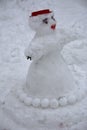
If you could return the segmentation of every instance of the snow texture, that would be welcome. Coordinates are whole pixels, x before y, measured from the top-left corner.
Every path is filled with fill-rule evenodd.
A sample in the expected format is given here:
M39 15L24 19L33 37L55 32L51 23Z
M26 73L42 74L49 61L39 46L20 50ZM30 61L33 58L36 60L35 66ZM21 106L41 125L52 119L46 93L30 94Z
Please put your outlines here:
M82 101L76 105L63 108L59 108L58 110L43 110L39 111L39 109L35 108L30 108L21 103L20 102L16 96L15 98L14 90L22 86L25 82L25 80L29 65L29 61L27 61L25 56L24 55L24 51L33 37L34 36L34 32L29 28L28 23L28 19L31 12L37 10L47 8L54 10L55 16L57 20L58 24L57 26L58 28L62 28L70 33L73 31L73 33L77 37L78 35L78 40L74 41L76 42L71 41L70 44L66 45L63 49L62 54L67 63L70 67L75 66L79 66L75 69L82 68L87 74L87 1L85 0L62 0L64 1L51 0L45 1L47 0L39 0L35 1L35 0L30 1L26 0L1 0L0 3L0 130L30 130L28 129L35 130L55 130L87 130L87 98L86 98ZM35 100L34 104L36 107L39 103L39 100ZM53 101L52 104L53 107L56 107L56 101ZM29 106L31 103L31 99L30 98L27 102ZM82 70L82 75L79 77L84 76L83 71ZM44 105L45 107L47 104L47 100ZM74 98L73 96L72 102L74 102Z

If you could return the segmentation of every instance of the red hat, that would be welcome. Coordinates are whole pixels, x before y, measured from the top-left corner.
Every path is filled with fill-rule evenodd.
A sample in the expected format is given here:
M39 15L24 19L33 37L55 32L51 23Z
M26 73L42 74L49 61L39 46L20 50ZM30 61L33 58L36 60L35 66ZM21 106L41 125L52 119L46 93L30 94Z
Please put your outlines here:
M30 27L34 30L37 30L40 25L41 24L43 19L44 19L50 15L54 14L53 13L53 11L51 11L48 9L43 9L45 10L41 10L33 12L32 12L30 17L29 18L29 23Z
M41 15L46 14L52 13L53 12L48 9L43 9L45 10L41 10L33 12L32 12L30 17Z

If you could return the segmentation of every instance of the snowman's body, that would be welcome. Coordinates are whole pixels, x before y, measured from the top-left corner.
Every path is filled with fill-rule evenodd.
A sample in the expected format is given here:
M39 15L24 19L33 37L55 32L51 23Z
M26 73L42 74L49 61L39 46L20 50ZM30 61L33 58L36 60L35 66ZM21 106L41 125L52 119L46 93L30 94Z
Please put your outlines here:
M71 92L75 87L75 85L73 77L60 52L64 43L68 42L69 38L68 35L63 34L61 30L57 30L59 31L57 32L54 30L50 30L47 26L45 30L45 24L44 27L42 25L40 29L38 29L35 36L29 45L29 46L26 50L25 55L31 57L32 61L33 60L29 68L29 69L26 82L26 86L25 90L28 94L30 96L40 98L59 98L64 96ZM64 40L67 39L66 37L66 35L68 38L68 40ZM51 21L50 23L52 24Z

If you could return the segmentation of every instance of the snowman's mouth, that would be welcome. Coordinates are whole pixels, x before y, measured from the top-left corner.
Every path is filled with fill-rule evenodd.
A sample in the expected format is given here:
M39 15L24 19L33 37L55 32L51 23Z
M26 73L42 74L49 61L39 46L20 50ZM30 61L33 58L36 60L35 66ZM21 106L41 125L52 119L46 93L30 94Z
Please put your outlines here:
M51 29L55 30L56 26L56 24L52 24L54 25L51 25Z

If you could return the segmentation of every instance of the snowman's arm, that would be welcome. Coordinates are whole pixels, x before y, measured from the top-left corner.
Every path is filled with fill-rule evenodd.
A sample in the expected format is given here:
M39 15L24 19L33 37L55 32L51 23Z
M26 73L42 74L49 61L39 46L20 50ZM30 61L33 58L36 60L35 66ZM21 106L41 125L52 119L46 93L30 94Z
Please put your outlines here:
M43 54L43 46L40 46L42 45L36 42L34 43L35 42L31 42L27 48L26 47L25 54L26 58L32 60L36 60L40 58Z
M31 55L30 46L29 44L27 48L26 48L24 53L28 61L29 58L31 61Z
M70 42L75 40L79 38L80 36L76 34L76 33L69 30L68 32L68 30L66 31L62 29L59 31L61 32L61 36L62 36L59 41L60 45L60 50L62 50L65 45L70 43Z

